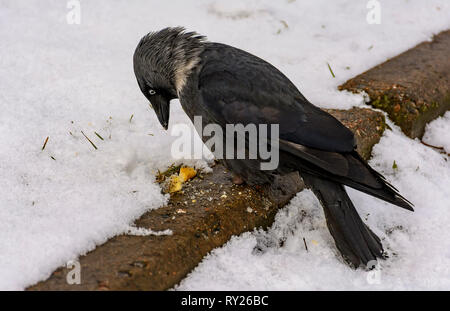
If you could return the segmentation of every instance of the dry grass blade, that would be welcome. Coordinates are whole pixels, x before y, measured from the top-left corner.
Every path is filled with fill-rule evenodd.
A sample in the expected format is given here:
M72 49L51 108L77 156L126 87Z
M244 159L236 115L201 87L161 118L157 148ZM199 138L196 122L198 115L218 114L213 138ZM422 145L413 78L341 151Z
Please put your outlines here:
M49 139L49 136L46 137L48 138L46 138L42 148L41 150L43 151L44 150Z
M83 135L91 144L96 150L98 149L96 145L85 135L83 131L80 132L83 134Z
M332 74L333 78L335 78L335 75L331 68L331 67L328 62L327 65L331 74Z
M94 130L95 135L102 140L104 140L102 136L101 136L96 132Z
M420 140L421 143L426 146L437 150L442 154L447 154L445 155L450 156L450 153L447 153L444 147L440 146L435 146L427 143L422 140Z

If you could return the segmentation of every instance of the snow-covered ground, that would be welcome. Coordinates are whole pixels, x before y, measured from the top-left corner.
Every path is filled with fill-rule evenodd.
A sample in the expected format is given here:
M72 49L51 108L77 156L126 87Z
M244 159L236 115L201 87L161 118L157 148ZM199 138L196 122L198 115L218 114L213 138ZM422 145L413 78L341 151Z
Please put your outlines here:
M450 3L446 0L381 0L381 25L368 25L366 0L312 1L205 1L91 1L81 0L81 24L73 25L66 23L67 1L0 0L0 9L0 211L0 289L21 289L47 277L55 268L94 248L116 234L126 232L133 221L147 210L161 206L167 200L154 182L154 172L171 164L170 147L174 137L163 131L137 86L132 68L132 54L139 39L147 32L169 26L181 25L205 35L211 40L235 45L268 60L289 76L307 98L320 107L347 108L364 105L362 96L337 91L336 87L346 80L450 27ZM410 213L354 191L350 192L359 210L374 231L382 238L391 255L373 278L377 284L368 284L366 272L349 270L340 260L324 222L322 210L310 192L304 191L277 215L277 220L270 232L252 232L234 238L225 246L212 252L177 289L450 289L450 202L450 164L442 154L404 136L394 125L375 148L371 164L387 176L416 206L416 213ZM425 141L450 149L450 118L448 114L428 126ZM269 248L262 255L251 254L257 239L287 239L284 248ZM170 125L188 122L178 103L173 102ZM86 140L81 130L98 146L97 150ZM47 135L49 139L44 151L40 150ZM304 251L303 236L307 242L309 251ZM330 76L329 63L336 77ZM399 168L392 169L394 159Z

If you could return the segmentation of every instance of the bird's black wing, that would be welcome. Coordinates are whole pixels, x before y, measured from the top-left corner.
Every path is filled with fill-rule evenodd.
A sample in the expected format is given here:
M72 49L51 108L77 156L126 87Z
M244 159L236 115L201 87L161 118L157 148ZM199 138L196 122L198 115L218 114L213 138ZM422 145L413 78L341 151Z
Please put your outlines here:
M199 74L200 105L202 105L202 111L207 111L211 120L223 127L227 124L279 124L280 149L293 154L333 174L346 177L350 171L348 159L340 153L352 152L355 146L353 133L332 116L309 103L291 82L278 70L267 62L239 49L220 44L214 44L202 54L202 68ZM359 181L369 182L373 186L380 186L367 172L366 176L353 176Z
M355 151L356 146L353 133L334 117L308 102L287 77L274 67L260 58L241 50L223 44L213 43L208 45L202 56L201 68L198 78L201 110L208 112L209 119L223 127L227 124L279 124L279 148L311 164L304 167L310 173L342 183L407 209L412 209L409 202L405 199L379 174L368 166Z
M204 106L213 114L219 124L279 124L280 132L280 138L309 147L327 151L350 152L355 148L354 134L332 116L311 104L303 96L288 78L273 66L261 59L244 51L226 45L214 43L210 45L202 55L202 69L199 76L199 87Z

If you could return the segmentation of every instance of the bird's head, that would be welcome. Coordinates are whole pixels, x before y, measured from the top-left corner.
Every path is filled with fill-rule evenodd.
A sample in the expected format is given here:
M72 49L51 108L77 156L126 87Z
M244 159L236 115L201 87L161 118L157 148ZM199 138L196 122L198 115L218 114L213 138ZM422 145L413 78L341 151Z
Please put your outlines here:
M133 59L135 75L140 89L144 95L150 102L162 126L167 130L169 121L170 104L170 100L177 98L184 86L187 78L192 69L198 64L200 54L203 50L204 37L192 32L185 32L184 28L180 27L174 28L166 28L156 32L152 32L143 37L140 41L135 51Z

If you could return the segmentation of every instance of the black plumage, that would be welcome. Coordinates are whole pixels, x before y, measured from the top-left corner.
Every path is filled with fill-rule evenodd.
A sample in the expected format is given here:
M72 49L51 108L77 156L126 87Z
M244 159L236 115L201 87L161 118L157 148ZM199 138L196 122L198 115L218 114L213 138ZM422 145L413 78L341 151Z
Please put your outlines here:
M309 188L316 194L324 209L328 226L338 248L347 262L356 267L383 256L383 249L379 238L363 223L345 190L343 184L409 210L413 207L385 178L370 167L355 151L356 146L353 134L334 117L313 105L305 98L290 80L271 64L247 52L224 44L208 42L194 33L185 33L182 28L167 28L159 32L151 33L141 40L134 55L134 69L141 90L152 104L163 127L167 128L169 117L169 101L178 97L184 110L192 121L195 116L202 116L204 124L215 123L224 128L226 124L279 124L279 142L280 156L279 165L275 170L265 171L260 169L260 159L223 159L226 165L249 184L271 183L276 175L283 175L297 170ZM210 137L204 137L205 142Z

